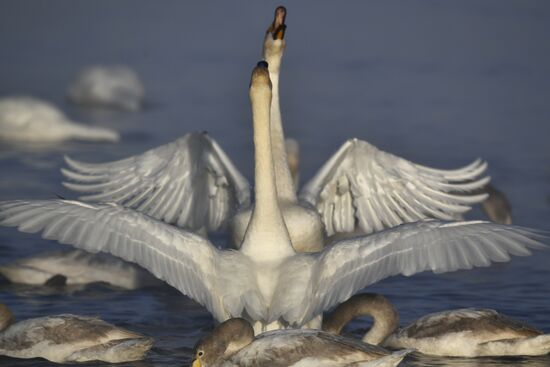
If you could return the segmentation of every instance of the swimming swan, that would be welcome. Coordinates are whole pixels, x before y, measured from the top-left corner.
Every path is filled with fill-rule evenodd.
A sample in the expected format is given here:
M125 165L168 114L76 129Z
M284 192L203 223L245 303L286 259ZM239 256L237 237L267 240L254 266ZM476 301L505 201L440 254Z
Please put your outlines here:
M76 104L85 106L115 108L131 111L135 111L139 110L143 102L145 93L143 85L135 71L126 66L103 66L97 65L82 70L75 78L69 87L68 92L68 96L70 101Z
M238 251L219 249L202 236L187 232L129 208L113 203L95 204L64 200L0 201L0 225L17 227L24 232L42 232L42 236L92 252L103 251L137 263L207 308L219 322L235 317L243 317L252 322L256 332L279 328L300 327L317 317L325 310L347 299L361 289L389 276L400 274L409 275L428 270L438 273L488 265L493 261L508 261L511 255L530 255L529 248L547 248L539 241L542 237L535 231L519 227L499 225L485 222L455 222L429 221L406 224L374 234L337 242L316 253L297 253L293 247L278 204L272 156L269 121L271 91L266 63L260 63L253 71L250 90L254 130L255 160L255 206L244 240Z
M550 335L545 335L540 331L500 314L494 310L469 308L452 310L429 314L421 318L407 326L396 331L398 324L398 313L385 297L375 294L362 294L354 296L336 308L323 322L323 330L339 334L343 327L354 317L365 315L373 317L374 323L372 329L362 338L365 342L392 348L411 348L428 355L463 357L535 355L544 355L550 353Z
M475 190L488 182L489 177L479 178L487 166L480 159L468 166L455 170L439 170L418 165L380 150L365 141L354 139L347 141L302 190L297 198L287 161L278 95L279 70L285 45L285 8L279 7L264 40L264 56L270 66L274 97L271 104L271 138L279 203L293 244L297 251L317 251L322 248L325 234L332 235L337 232L352 232L359 227L366 234L406 222L412 222L431 217L451 221L457 214L469 210L470 206L485 199L486 195L468 195L469 191ZM65 187L78 192L94 194L79 197L85 201L113 201L145 213L155 218L194 232L219 230L231 223L233 244L238 247L242 241L251 213L249 185L214 140L203 134L189 134L173 142L123 160L98 164L84 163L65 157L69 168L61 171L71 182L64 182ZM233 217L236 207L242 208L238 215ZM465 193L455 196L451 191Z
M125 262L117 257L103 253L93 254L80 250L68 250L42 253L34 256L21 259L9 264L0 265L0 273L12 283L35 285L63 285L86 284L97 282L102 282L126 289L135 289L150 286L157 286L161 284L159 280L143 269L134 264Z
M4 305L0 303L0 355L18 358L43 358L56 363L99 361L114 363L141 360L153 345L153 339L149 337L114 326L97 318L72 315L68 314L35 318L13 323L13 317L11 311Z
M211 334L202 338L195 346L192 367L241 367L250 366L261 367L284 366L357 366L356 362L362 362L361 366L369 366L390 367L397 366L401 361L411 350L400 351L392 353L382 348L349 339L318 330L280 330L263 333L255 337L254 331L249 322L241 318L232 318L218 325Z
M0 139L15 141L40 142L54 142L71 139L95 141L101 141L116 142L120 139L118 133L109 129L78 124L71 121L59 110L51 104L31 97L9 97L0 99Z

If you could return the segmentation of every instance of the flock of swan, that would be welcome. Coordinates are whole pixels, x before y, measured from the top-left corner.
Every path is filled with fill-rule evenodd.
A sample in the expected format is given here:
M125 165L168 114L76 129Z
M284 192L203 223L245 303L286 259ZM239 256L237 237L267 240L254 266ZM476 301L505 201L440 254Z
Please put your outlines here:
M130 289L159 282L132 264L121 262L119 258L139 265L206 308L220 325L196 344L192 366L396 366L412 351L433 355L460 356L540 355L550 353L550 336L486 309L459 309L428 315L399 330L398 313L383 295L356 293L384 278L400 274L407 276L427 270L440 273L485 266L548 247L541 242L547 238L533 229L482 221L462 221L460 215L487 199L486 163L480 160L453 171L424 167L383 151L365 141L350 138L298 192L297 188L297 143L285 143L279 99L279 74L285 45L286 9L279 6L264 39L263 58L252 71L249 92L252 111L255 170L253 189L215 140L203 133L192 133L139 155L108 163L85 163L66 156L65 186L84 195L78 200L17 200L0 202L0 223L81 249L28 258L0 267L0 273L13 282L74 284L101 281ZM0 355L24 358L42 357L55 362L79 362L93 360L116 362L142 359L153 344L152 339L89 317L70 315L49 316L14 323L9 308L0 304ZM30 99L0 100L0 124L5 124L17 108L27 114L6 137L16 139L18 129L36 129L39 124L53 124L54 117L63 122L53 138L77 137L75 127L46 104ZM92 97L94 75L110 76L96 69L82 75L70 91L71 98L90 105L104 103L105 92ZM361 314L371 316L375 322L361 342L339 335L345 324ZM137 92L129 93L112 81L124 108L135 110L144 94L135 76L124 74ZM209 232L227 231L232 248L219 248L208 239ZM89 130L87 137L119 138L106 132ZM492 214L510 224L509 209ZM52 119L33 119L36 110Z

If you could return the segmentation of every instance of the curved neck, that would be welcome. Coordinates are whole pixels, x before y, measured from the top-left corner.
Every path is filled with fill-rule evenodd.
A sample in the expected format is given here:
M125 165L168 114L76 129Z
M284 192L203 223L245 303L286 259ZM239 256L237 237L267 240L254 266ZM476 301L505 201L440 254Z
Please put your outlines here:
M13 315L9 309L8 307L3 304L0 304L0 331L3 331L9 327L13 322Z
M398 326L399 319L398 314L394 307L385 297L375 294L360 294L352 297L345 302L341 304L324 319L322 329L336 334L340 334L345 325L354 318L362 316L369 316L373 318L373 325L369 331L365 334L362 340L367 343L377 345L383 342L389 335L395 331Z
M272 82L271 121L271 137L273 157L278 197L282 200L293 202L297 201L296 194L291 173L288 165L286 148L285 147L285 140L280 107L279 94L279 77L280 65L282 57L282 52L276 56L269 57L268 62L270 66L270 78Z
M268 88L253 87L250 92L252 107L254 131L255 160L255 203L251 218L243 242L241 250L246 254L253 256L258 259L264 258L269 259L275 259L292 255L294 252L287 229L278 205L277 191L273 163L270 128L270 106L271 94ZM269 244L276 244L270 247Z

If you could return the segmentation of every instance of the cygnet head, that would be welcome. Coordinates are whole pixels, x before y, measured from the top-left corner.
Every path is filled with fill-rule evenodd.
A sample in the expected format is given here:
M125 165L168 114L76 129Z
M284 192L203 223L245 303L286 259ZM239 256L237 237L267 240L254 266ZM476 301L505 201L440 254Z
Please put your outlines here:
M195 346L194 351L194 359L192 363L192 367L208 367L229 357L249 344L254 340L254 331L249 322L241 318L232 318L222 323L215 328L212 333L200 339Z
M264 40L263 55L264 59L270 64L270 72L275 73L279 72L281 61L286 43L284 38L286 29L285 19L286 17L286 8L280 5L275 11L274 20L268 29Z
M12 324L14 319L13 315L9 308L3 304L0 304L0 331L4 330Z

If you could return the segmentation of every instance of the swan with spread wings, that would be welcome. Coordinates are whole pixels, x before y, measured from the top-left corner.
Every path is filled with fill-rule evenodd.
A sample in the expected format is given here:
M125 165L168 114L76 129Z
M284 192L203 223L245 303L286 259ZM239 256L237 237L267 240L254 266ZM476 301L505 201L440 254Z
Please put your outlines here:
M265 36L262 54L268 63L273 92L270 115L271 119L271 142L279 204L294 247L299 252L314 252L322 249L327 235L357 231L366 234L383 229L428 218L452 220L486 198L486 194L472 193L487 184L489 177L481 177L486 168L486 163L480 160L457 170L442 170L425 167L380 150L366 141L355 139L348 140L299 193L296 193L287 161L279 99L279 73L285 46L286 8L277 7L275 17ZM112 201L147 214L155 218L194 232L218 231L230 225L233 243L238 248L242 242L253 210L250 200L250 186L216 142L206 134L190 133L168 144L119 161L97 164L80 162L71 158L65 158L69 168L61 171L70 180L63 185L77 192L87 193L79 198L86 201Z
M488 265L496 261L508 261L511 255L530 255L530 249L545 248L538 233L530 229L482 222L453 222L431 221L404 224L394 228L366 236L339 241L316 253L297 253L293 246L279 206L270 138L270 117L271 85L266 63L262 62L254 69L250 89L254 129L255 161L255 206L240 250L221 250L203 237L168 224L142 213L115 203L94 204L66 200L0 201L0 226L16 226L23 232L42 232L42 236L92 252L104 251L139 264L204 306L221 322L232 317L244 317L252 322L256 333L272 329L304 326L329 308L347 299L359 290L389 276L400 274L408 276L423 271L443 272Z

